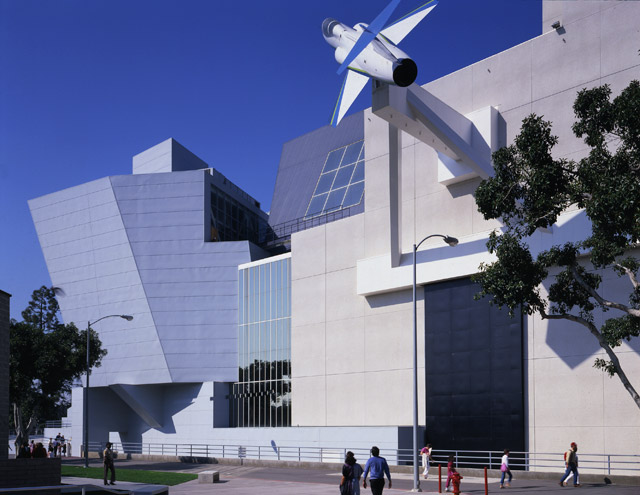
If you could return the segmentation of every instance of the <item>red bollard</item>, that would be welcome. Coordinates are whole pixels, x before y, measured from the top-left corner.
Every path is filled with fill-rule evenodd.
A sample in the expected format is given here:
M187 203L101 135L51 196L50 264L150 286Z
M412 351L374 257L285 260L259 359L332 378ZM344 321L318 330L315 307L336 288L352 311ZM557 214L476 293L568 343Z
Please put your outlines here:
M439 480L438 487L438 493L442 493L442 487L441 489L442 482L441 467L442 467L440 463L438 466L438 482Z
M488 495L488 482L487 471L487 467L484 467L484 479L485 491L485 495Z
M454 495L459 495L460 493L460 480L464 478L456 471L455 470L452 474L452 478L451 479L453 486L453 491Z

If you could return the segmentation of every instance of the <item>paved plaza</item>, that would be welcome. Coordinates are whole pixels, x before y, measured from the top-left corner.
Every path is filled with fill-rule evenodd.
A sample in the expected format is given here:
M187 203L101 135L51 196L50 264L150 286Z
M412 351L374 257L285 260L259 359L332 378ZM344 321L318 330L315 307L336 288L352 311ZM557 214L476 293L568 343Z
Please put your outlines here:
M220 474L220 482L213 484L199 484L197 480L171 487L170 495L253 495L257 494L290 495L308 494L313 495L334 495L338 494L339 473L321 469L280 468L245 466L235 466L203 464L188 464L173 462L121 461L116 464L117 471L128 469L148 469L152 470L196 473L209 470L217 470ZM511 487L507 489L509 493L562 493L571 492L577 489L571 486L562 488L555 482L547 480L518 480L515 472L515 477ZM611 494L638 495L639 486L623 486L588 483L584 483L576 490L585 491L592 495ZM393 489L385 489L384 493L395 494L407 492L413 487L412 475L407 473L392 473ZM464 477L461 487L462 493L477 494L484 494L484 481L479 478ZM424 493L438 493L437 477L431 477L427 480L421 480L421 487ZM102 487L102 480L63 477L63 484L94 484ZM491 493L504 492L499 489L499 479L490 477L488 486ZM115 488L126 489L136 487L135 483L118 482ZM361 494L366 495L372 493L368 490L361 489ZM91 465L101 466L96 462Z

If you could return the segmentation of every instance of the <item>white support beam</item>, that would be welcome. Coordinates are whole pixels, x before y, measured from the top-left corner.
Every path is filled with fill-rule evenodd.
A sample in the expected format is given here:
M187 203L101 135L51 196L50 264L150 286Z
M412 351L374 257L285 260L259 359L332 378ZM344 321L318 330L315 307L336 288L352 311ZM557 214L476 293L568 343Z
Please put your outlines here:
M467 167L477 176L484 178L491 176L493 172L491 161L491 143L487 142L480 131L473 122L424 89L415 84L405 88L377 82L373 85L372 108L374 114L433 148L438 152Z

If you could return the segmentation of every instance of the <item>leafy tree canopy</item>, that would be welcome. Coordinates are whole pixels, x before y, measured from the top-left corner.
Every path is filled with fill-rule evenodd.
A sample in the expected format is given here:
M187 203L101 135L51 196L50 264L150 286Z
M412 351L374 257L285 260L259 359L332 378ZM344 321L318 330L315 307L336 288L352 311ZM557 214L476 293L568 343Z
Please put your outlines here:
M86 372L86 330L80 330L73 324L60 324L57 315L59 308L52 289L44 286L32 293L32 300L22 314L25 321L19 322L12 319L10 327L10 400L13 405L13 422L17 432L16 445L28 439L29 432L40 420L59 418L63 410L70 406L69 395L74 382ZM91 330L90 339L90 367L100 366L102 358L108 353L102 347L97 333Z
M589 153L579 161L553 158L552 149L559 139L551 132L551 123L534 114L526 118L514 143L493 153L495 176L482 182L477 190L476 201L479 209L486 219L501 219L504 224L503 234L492 233L487 244L489 251L497 256L497 262L482 265L475 279L481 286L480 296L491 295L494 303L512 310L521 305L528 314L538 313L549 319L566 319L584 325L606 352L608 359L596 359L595 366L619 378L640 409L640 398L626 376L614 351L624 341L640 335L640 285L637 278L640 260L630 254L640 241L640 82L634 81L612 100L609 85L579 91L573 107L576 119L572 132L589 146ZM534 257L526 239L537 230L551 227L561 213L571 207L583 209L592 226L583 239L550 248ZM610 301L601 294L602 280L596 269L613 269L619 276L629 278L628 301ZM593 314L596 309L618 311L598 328ZM544 280L549 281L548 296L543 296L540 289Z

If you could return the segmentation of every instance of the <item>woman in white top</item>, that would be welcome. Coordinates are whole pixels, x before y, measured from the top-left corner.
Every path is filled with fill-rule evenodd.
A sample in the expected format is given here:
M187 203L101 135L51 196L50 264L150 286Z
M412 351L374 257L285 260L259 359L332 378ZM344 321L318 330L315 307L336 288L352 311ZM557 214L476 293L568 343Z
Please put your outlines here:
M427 444L426 446L422 448L420 454L422 455L423 475L426 480L428 478L429 462L431 460L431 456L432 448L431 444Z
M505 480L505 474L508 474L509 478L506 486L509 487L512 480L512 476L511 472L509 468L509 462L508 458L509 454L509 450L505 449L502 457L501 464L501 474L500 487L502 490L505 486L504 480Z

